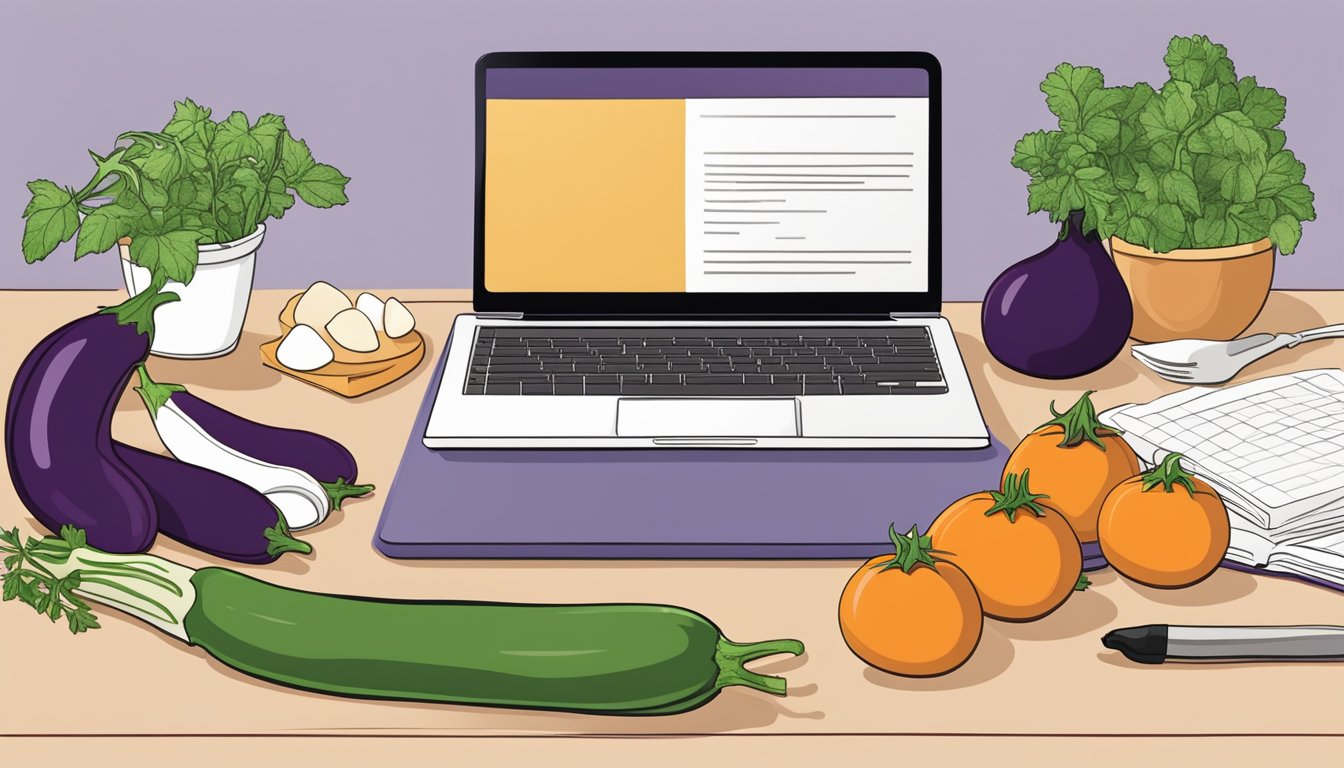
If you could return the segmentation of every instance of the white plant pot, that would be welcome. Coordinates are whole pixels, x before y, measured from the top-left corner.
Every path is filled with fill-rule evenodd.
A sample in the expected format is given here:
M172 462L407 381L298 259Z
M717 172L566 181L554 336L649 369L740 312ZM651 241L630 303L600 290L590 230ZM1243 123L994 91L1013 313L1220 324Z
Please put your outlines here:
M155 331L150 353L161 356L193 359L217 357L230 353L237 345L247 310L252 287L256 254L264 238L265 226L260 224L252 234L228 243L198 246L198 265L190 284L168 282L163 291L176 293L181 299L161 306L154 313ZM133 296L147 289L152 281L149 269L130 263L128 245L120 245L123 275L128 292Z

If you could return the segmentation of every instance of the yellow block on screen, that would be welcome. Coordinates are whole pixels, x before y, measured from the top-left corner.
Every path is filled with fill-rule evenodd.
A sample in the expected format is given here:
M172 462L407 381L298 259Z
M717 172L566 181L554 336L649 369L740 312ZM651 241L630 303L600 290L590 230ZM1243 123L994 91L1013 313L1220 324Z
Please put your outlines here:
M685 292L685 109L683 100L492 99L486 101L485 282L491 292Z

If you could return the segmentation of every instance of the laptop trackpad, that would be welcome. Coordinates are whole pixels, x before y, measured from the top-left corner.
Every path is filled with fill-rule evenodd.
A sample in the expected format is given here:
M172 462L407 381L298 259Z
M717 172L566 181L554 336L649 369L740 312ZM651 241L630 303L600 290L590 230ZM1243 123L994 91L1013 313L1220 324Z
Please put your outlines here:
M619 398L617 413L617 436L626 437L794 437L799 435L796 399L727 399Z

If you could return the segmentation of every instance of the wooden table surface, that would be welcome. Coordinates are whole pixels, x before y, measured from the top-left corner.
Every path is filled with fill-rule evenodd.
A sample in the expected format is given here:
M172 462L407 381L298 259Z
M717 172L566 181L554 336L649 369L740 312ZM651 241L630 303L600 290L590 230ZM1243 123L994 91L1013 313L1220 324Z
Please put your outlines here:
M453 316L469 309L466 291L395 291L410 306L429 345L426 360L412 375L370 395L348 401L261 366L257 348L278 333L277 313L292 291L255 291L240 347L227 357L207 361L149 360L155 379L186 384L194 393L256 421L317 430L349 445L360 463L360 481L376 483L381 493L353 502L301 536L316 548L313 557L287 555L271 566L235 566L238 570L288 586L345 594L531 602L656 602L682 605L708 615L735 641L796 636L808 645L803 658L764 661L753 668L789 678L789 697L776 698L735 687L693 713L657 718L625 718L345 699L289 689L247 677L117 611L96 606L103 628L77 637L16 602L0 605L0 755L74 766L79 754L135 753L147 765L191 760L197 764L320 759L334 765L453 756L461 762L510 764L533 757L554 764L592 764L634 759L652 765L742 759L814 763L836 754L868 754L870 759L963 761L955 758L1099 765L1132 761L1139 750L1172 762L1202 764L1221 752L1252 763L1344 747L1344 663L1137 666L1100 646L1098 637L1113 627L1150 623L1221 624L1344 623L1344 594L1287 580L1223 570L1189 590L1160 591L1131 584L1108 569L1092 574L1093 586L1041 621L1020 625L987 620L980 646L968 664L943 678L905 679L869 669L846 649L836 626L836 601L856 561L400 561L382 557L370 545L382 502ZM1009 445L1043 420L1052 398L1065 407L1088 388L1099 410L1123 402L1142 402L1178 388L1146 370L1124 351L1108 367L1073 381L1042 381L1013 373L991 359L979 339L978 304L946 304L987 423ZM0 351L0 378L9 383L23 357L46 333L74 317L125 297L117 291L0 291L0 315L7 339ZM1253 330L1299 330L1344 320L1344 292L1275 292ZM1249 368L1239 379L1344 363L1344 339L1287 349ZM128 390L115 412L113 435L126 442L162 451L138 396ZM6 479L0 483L0 525L42 534ZM161 537L151 552L194 567L224 564Z

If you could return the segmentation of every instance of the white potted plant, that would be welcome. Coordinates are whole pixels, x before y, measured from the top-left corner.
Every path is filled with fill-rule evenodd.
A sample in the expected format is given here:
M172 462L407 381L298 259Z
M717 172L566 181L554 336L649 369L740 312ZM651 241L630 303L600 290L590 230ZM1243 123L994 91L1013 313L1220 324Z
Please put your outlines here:
M44 259L62 243L75 236L75 259L120 247L123 275L129 294L167 291L180 299L157 310L152 353L169 357L202 358L227 354L237 345L250 296L256 254L264 237L266 220L282 217L298 198L318 209L346 203L347 177L332 166L315 162L306 143L290 135L281 116L266 113L251 124L242 112L234 112L221 122L211 120L211 110L188 100L176 103L174 116L161 132L131 131L118 136L118 147L105 157L89 151L98 169L83 189L63 188L44 178L27 183L33 197L24 212L23 252L28 263Z

